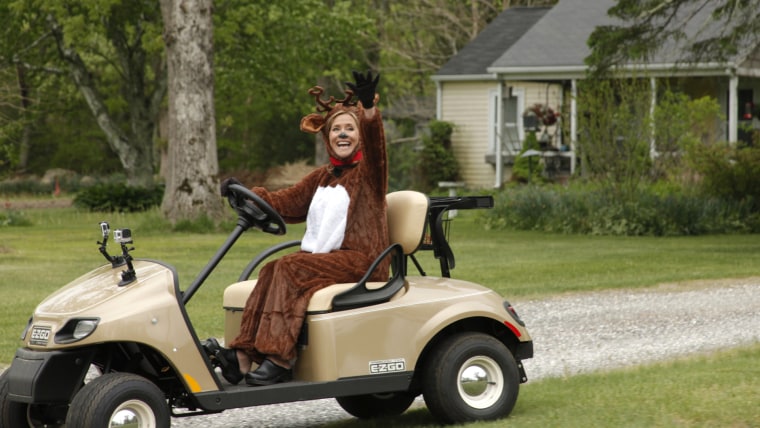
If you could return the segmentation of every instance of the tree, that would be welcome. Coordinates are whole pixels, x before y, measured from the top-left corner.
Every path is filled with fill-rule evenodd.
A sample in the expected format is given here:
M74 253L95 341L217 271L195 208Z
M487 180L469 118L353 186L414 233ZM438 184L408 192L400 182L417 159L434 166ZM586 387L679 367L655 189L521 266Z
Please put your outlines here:
M631 60L647 60L667 39L682 42L689 55L684 60L695 61L705 58L715 61L724 60L740 52L752 43L756 45L760 36L760 0L618 0L616 5L609 10L609 15L620 19L622 24L596 27L588 40L592 51L586 62L599 72L604 73L613 66ZM689 34L687 23L699 20L696 34Z
M580 82L578 101L580 138L578 144L578 149L581 154L584 174L600 183L616 201L631 201L642 184L649 182L651 175L650 143L652 135L651 101L646 79L588 79Z
M164 20L169 82L169 157L168 174L162 207L163 214L173 223L187 219L195 219L204 215L216 220L221 217L223 207L218 192L215 112L214 108L213 27L213 0L161 0L161 9Z
M373 44L374 24L367 5L344 0L220 0L215 3L215 50L216 92L220 164L228 170L249 169L263 169L290 161L311 157L314 153L314 137L300 131L298 124L302 116L314 110L314 100L306 91L312 86L319 84L330 94L340 95L352 69L362 69L368 66L362 62L364 51Z
M166 73L162 54L160 13L155 2L99 0L90 0L64 4L56 0L19 0L8 3L15 19L25 23L30 34L27 39L34 44L53 43L58 59L54 64L36 62L40 57L28 58L26 54L33 51L26 48L18 50L15 56L5 59L24 69L61 72L59 67L65 68L87 104L98 125L104 133L109 144L119 158L131 185L150 187L153 183L153 175L156 164L153 140L159 109L166 92Z
M23 174L27 169L30 150L30 136L35 116L34 112L36 104L32 94L33 90L32 86L37 79L38 73L19 60L22 56L34 56L36 61L46 56L35 48L40 43L28 39L23 28L29 25L28 21L20 22L14 14L5 13L0 18L0 38L3 42L0 46L0 80L2 87L0 94L0 150L3 154L0 161L1 169L11 173L11 164L15 172Z

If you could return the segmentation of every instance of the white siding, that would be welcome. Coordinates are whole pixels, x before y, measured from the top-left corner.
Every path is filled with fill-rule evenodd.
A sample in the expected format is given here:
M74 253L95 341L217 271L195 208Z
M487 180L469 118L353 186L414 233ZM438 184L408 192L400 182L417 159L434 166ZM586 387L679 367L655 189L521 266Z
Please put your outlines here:
M490 107L491 102L490 93L498 90L498 82L455 82L442 82L441 107L441 120L453 123L455 127L452 137L452 147L459 164L462 178L468 188L489 188L495 185L495 166L486 162L486 155L493 154L491 128L493 124ZM561 85L529 82L510 82L505 85L524 89L526 108L538 103L545 104L557 111L561 109ZM504 181L509 180L510 168L504 167Z
M455 127L452 137L452 148L459 163L462 178L468 188L481 188L493 186L495 174L494 167L486 162L485 157L489 151L489 91L498 89L498 82L445 82L442 87L441 108L442 115L441 120L453 123Z

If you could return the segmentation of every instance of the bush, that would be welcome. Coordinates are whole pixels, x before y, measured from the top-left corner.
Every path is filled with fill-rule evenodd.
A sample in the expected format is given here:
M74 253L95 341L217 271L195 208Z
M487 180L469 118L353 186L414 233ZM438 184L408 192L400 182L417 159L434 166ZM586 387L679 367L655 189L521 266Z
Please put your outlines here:
M641 236L672 236L717 233L760 233L760 213L754 208L757 201L753 197L739 201L714 197L683 189L663 191L652 186L641 188L632 200L621 202L616 195L600 187L575 185L570 187L545 186L515 187L508 188L496 194L494 208L483 212L485 222L488 227L580 234Z
M144 211L160 204L163 197L164 190L162 186L158 186L154 188L131 187L121 183L105 183L94 185L81 191L75 196L74 205L91 211L108 212L135 212Z
M421 155L421 159L422 163L421 168L425 176L425 183L428 187L427 190L436 188L441 181L455 181L459 179L459 167L455 156L451 149L451 136L453 132L453 124L447 122L434 120L429 123L429 135L423 136L423 149Z
M760 203L760 147L726 144L696 145L689 152L689 157L693 167L701 177L701 187L706 194L713 197L727 198L739 202L744 201L748 198ZM756 209L760 210L760 205L756 205Z
M528 150L540 150L540 146L534 130L527 134L521 151L515 160L512 172L511 181L522 182L532 182L532 183L545 181L542 174L544 167L540 156L523 157L522 155Z
M22 212L13 210L8 210L4 212L0 212L0 227L28 226L32 226L32 223Z

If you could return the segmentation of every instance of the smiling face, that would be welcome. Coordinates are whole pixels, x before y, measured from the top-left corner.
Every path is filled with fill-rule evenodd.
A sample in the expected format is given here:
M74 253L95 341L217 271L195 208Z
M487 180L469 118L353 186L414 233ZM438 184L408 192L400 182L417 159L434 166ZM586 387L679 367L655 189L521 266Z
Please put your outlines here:
M346 160L352 158L359 146L359 132L357 122L353 115L345 113L335 116L331 122L329 132L329 143L333 156L340 160Z

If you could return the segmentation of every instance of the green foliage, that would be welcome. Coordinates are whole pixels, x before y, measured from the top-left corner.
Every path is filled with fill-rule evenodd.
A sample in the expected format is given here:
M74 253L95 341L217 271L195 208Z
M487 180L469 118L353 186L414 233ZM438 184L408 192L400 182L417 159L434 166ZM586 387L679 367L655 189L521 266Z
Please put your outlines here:
M540 156L522 156L527 150L535 150L540 151L540 147L535 130L527 133L522 149L516 158L513 165L511 181L524 183L526 182L535 183L544 181L542 173L545 168Z
M756 211L760 211L760 147L724 144L712 144L710 145L696 145L691 148L689 155L692 166L701 176L701 187L708 196L724 198L741 203L754 202Z
M621 201L631 201L641 183L648 182L651 178L650 144L652 135L652 124L650 115L651 101L649 83L647 79L585 79L580 86L578 99L580 136L577 144L580 154L584 172L588 177L604 186Z
M475 3L450 1L437 2L363 2L352 0L222 0L214 3L214 46L215 102L220 171L257 170L313 156L313 137L297 130L300 117L314 110L314 101L306 92L311 85L325 86L327 95L341 95L352 69L363 70L369 68L381 72L380 106L388 118L424 123L430 119L435 85L428 77L487 25L507 5L538 5L556 2L488 0ZM31 109L39 109L39 115L22 121L18 114L10 119L16 124L14 140L0 156L1 169L18 159L18 133L29 123L32 133L28 172L40 174L52 167L73 169L82 174L107 174L124 169L118 158L108 146L68 72L70 64L61 61L52 37L40 37L50 32L47 16L54 17L62 27L66 45L81 55L116 129L128 133L159 121L148 114L129 116L140 104L129 105L130 99L140 99L143 106L164 75L162 25L157 2L125 2L110 0L85 0L71 3L54 0L0 0L1 34L0 61L18 56L28 65L29 88L33 94ZM144 66L127 71L126 64L136 65L143 58ZM124 77L144 78L124 85ZM406 182L406 176L396 175L394 179ZM7 81L15 81L12 69ZM134 140L149 141L151 135ZM406 162L393 162L392 168Z
M631 60L645 60L652 57L665 43L676 42L678 46L670 51L683 53L683 58L672 58L673 62L692 62L702 60L721 62L747 48L747 42L754 43L760 33L760 8L757 1L730 1L704 2L700 0L677 0L650 2L635 0L618 0L608 13L619 25L598 26L591 34L588 43L592 51L585 62L599 73L608 72L615 65L623 64ZM687 27L687 20L679 18L688 16L698 21Z
M0 194L7 195L51 195L55 190L55 183L50 183L44 182L35 177L31 176L27 178L22 178L0 181ZM80 189L81 185L80 177L76 175L65 175L58 178L58 184L61 192L66 193L76 192Z
M656 179L663 178L672 178L690 173L688 162L685 162L684 153L688 153L694 147L715 142L720 139L720 124L722 120L719 103L714 98L708 97L692 99L683 93L667 90L659 98L654 113L654 136L658 155L653 163L651 176Z
M84 189L77 194L74 200L75 206L87 209L91 211L106 212L133 212L144 211L160 204L162 199L164 190L162 186L151 188L134 187L121 183L102 183Z
M508 188L495 195L495 207L483 213L485 222L489 227L522 230L537 230L549 232L598 235L641 236L672 236L726 233L760 233L760 213L755 206L758 200L752 197L738 200L708 196L684 189L664 189L653 186L641 187L633 199L623 202L600 186L583 185L566 187L546 186L514 187Z
M320 0L296 0L270 1L226 0L215 4L215 103L217 116L220 170L225 171L248 169L261 170L306 158L314 158L314 136L300 131L299 123L302 116L315 110L315 100L308 93L309 88L318 84L326 88L326 95L341 96L345 81L351 79L351 70L367 67L356 60L372 42L372 33L364 30L374 25L364 10L363 4L352 7L351 2L338 0L329 8ZM388 90L383 79L381 91Z
M4 178L10 174L15 168L19 160L18 153L18 138L21 132L20 122L8 121L0 111L0 179ZM0 98L0 106L4 101ZM2 78L3 74L0 74L0 78Z
M32 226L32 221L28 218L25 215L22 211L14 210L6 210L4 211L0 211L0 228L5 227Z
M128 2L91 0L66 4L52 0L10 0L5 2L14 20L19 36L14 38L17 47L13 56L33 70L47 70L49 74L36 73L37 80L28 79L28 92L47 96L47 91L36 92L41 88L48 89L57 82L54 74L70 77L64 86L66 103L86 97L87 103L79 106L91 116L97 116L97 121L88 120L84 126L70 116L70 111L55 111L56 98L41 98L33 100L32 106L46 113L56 112L56 120L64 122L63 129L86 134L100 125L98 133L120 143L112 146L121 156L111 158L125 160L121 166L133 183L150 183L154 165L152 137L160 105L166 91L166 69L162 59L164 48L163 29L158 2ZM56 151L45 151L43 171L58 162L71 162L74 155L66 151L68 141L57 133L46 133L44 122L34 121L34 126L49 136L55 136L54 146L60 144L59 159L51 156ZM79 172L88 172L109 161L106 151L90 150L82 154L85 162L77 164ZM78 144L87 143L85 135L77 135L70 139ZM40 153L36 137L31 153ZM83 150L93 145L83 144L78 147ZM94 154L101 154L101 158L93 160Z
M426 186L419 184L424 181L421 167L421 137L416 121L410 118L384 118L384 124L387 146L389 191L413 189L419 189Z
M451 136L455 126L449 122L433 120L429 123L428 127L429 133L423 137L423 147L420 158L422 171L424 176L424 184L427 190L433 189L438 186L438 182L447 181L455 181L459 179L459 167L455 156L451 148Z

